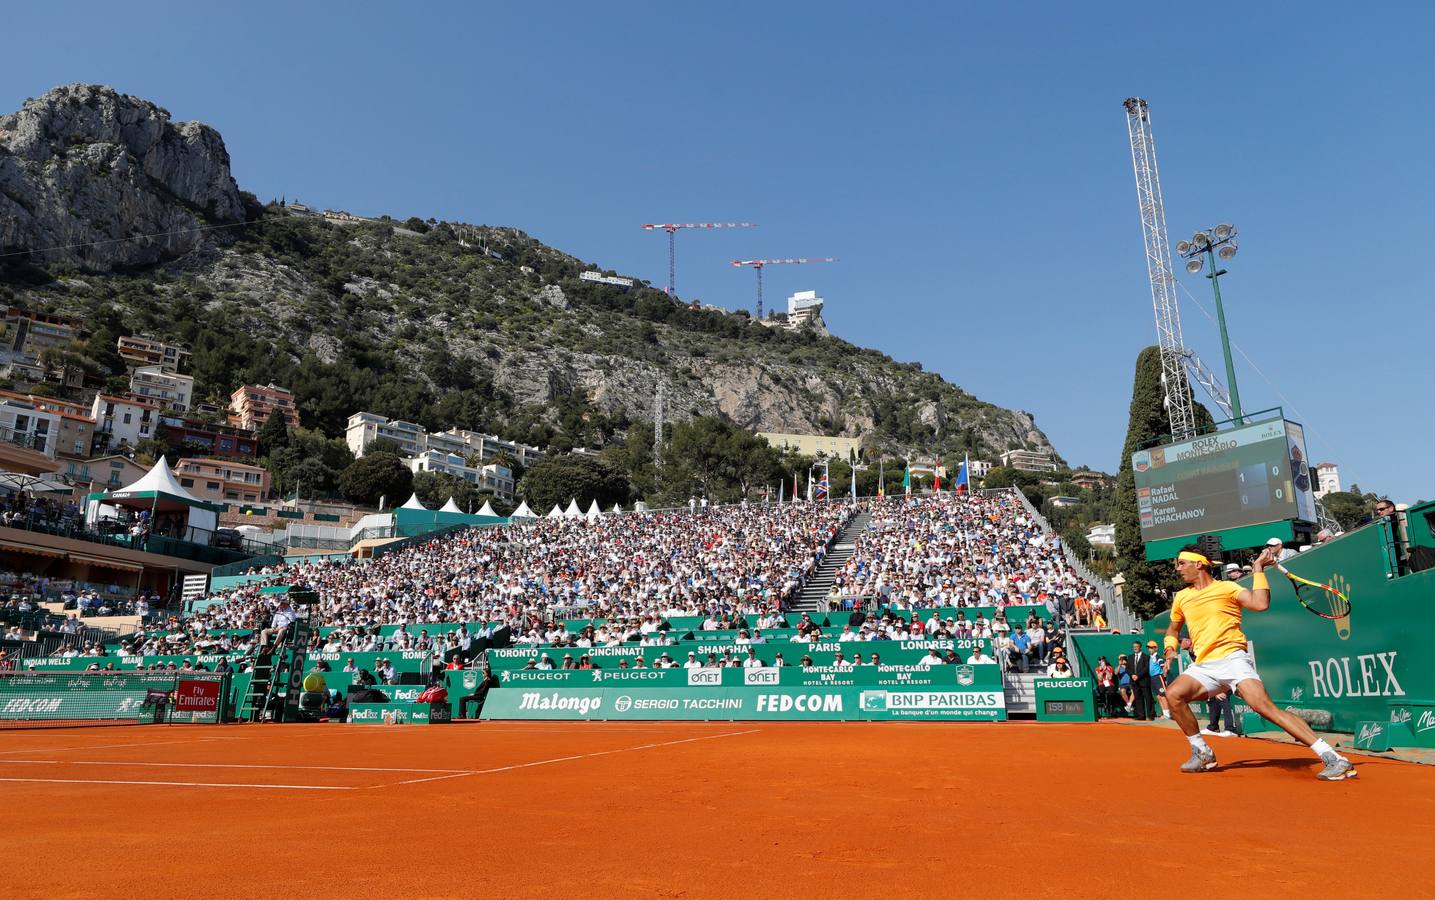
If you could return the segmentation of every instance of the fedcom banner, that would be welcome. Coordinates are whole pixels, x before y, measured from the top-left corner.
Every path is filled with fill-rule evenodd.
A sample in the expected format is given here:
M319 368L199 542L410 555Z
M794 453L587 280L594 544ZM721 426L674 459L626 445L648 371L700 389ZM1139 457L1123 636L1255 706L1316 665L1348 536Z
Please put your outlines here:
M1003 720L1007 717L1002 689L818 687L725 687L691 691L656 688L544 688L536 685L496 689L488 695L481 717L488 719L675 720L874 720L919 719L939 721L968 720Z

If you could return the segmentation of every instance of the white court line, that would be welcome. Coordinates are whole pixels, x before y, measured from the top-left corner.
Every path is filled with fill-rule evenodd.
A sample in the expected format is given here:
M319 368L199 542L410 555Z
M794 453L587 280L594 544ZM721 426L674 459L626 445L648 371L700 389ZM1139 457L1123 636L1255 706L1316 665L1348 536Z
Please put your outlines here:
M496 773L602 756L677 745L693 742L729 737L746 735L758 732L762 729L752 729L744 731L709 735L664 742L653 743L631 747L600 751L468 772L460 772L440 778L452 778ZM375 788L388 787L419 783L442 779L438 778L422 778L375 786Z
M453 773L466 774L466 770L398 767L389 768L272 764L236 764L184 763L120 761L38 760L19 759L15 760L0 760L0 765L37 764L110 766L131 767L135 766L154 767L241 769L270 769L369 772L402 773Z
M207 783L193 782L75 779L15 778L0 778L0 782L45 783L64 784L133 785L183 786L190 787L235 788L278 789L348 791L356 788L343 786L331 786L241 783Z
M90 750L120 748L144 747L205 742L224 740L224 738L212 737L183 740L135 743L126 743L106 745L94 745L78 747L58 748L37 748L0 751L0 754L13 754L46 752L50 753L83 750Z

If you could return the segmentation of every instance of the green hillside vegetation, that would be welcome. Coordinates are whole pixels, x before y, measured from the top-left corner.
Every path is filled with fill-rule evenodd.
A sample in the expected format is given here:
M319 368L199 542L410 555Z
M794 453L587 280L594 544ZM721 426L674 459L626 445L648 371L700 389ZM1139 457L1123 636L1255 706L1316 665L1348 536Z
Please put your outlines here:
M345 494L342 475L351 462L340 440L347 417L360 409L439 430L458 428L501 435L560 453L579 447L598 449L625 474L632 498L702 489L714 495L751 494L775 483L799 463L731 436L728 447L741 464L708 465L698 451L712 434L697 438L693 453L674 447L680 465L660 484L651 467L651 385L661 378L669 387L669 426L692 420L697 428L862 433L867 459L929 453L987 458L1013 447L1044 449L1049 445L1027 417L984 403L931 373L837 338L759 326L745 314L693 309L642 283L629 290L579 280L581 271L603 269L559 252L514 229L386 219L338 225L249 198L251 224L215 232L202 248L165 264L106 275L12 262L0 269L0 302L85 319L84 339L47 352L47 362L80 365L91 387L126 391L125 367L114 346L120 335L144 334L183 345L192 352L187 372L196 378L195 400L224 406L239 383L278 384L293 390L305 426L296 445L261 448L274 471L276 493ZM753 410L729 417L714 399L719 387ZM876 472L858 472L864 478L875 491ZM680 445L686 431L667 435Z

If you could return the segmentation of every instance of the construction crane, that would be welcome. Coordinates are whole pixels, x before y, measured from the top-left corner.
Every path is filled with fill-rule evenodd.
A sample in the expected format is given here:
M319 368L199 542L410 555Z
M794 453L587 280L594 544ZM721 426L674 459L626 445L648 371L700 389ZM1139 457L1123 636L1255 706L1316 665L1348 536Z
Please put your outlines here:
M669 275L667 291L670 297L676 298L675 271L675 235L678 230L687 229L746 228L757 227L752 223L668 223L664 224L644 224L641 228L651 231L662 230L667 232L669 239Z
M1124 102L1145 245L1147 263L1161 359L1164 399L1173 438L1179 441L1194 435L1196 430L1193 403L1189 388L1190 380L1198 383L1228 418L1233 414L1229 393L1212 371L1184 344L1164 212L1164 208L1148 104L1143 98L1128 98Z
M731 260L733 266L740 267L747 266L755 269L757 276L757 320L761 322L764 307L763 290L763 268L768 265L786 264L834 263L840 261L836 258L784 258L775 259Z

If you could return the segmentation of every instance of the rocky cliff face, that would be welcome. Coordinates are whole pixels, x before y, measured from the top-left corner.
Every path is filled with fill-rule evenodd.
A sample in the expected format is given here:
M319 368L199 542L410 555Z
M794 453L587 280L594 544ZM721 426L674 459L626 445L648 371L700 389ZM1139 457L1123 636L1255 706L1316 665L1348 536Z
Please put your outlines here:
M230 174L229 157L219 133L198 122L173 124L163 108L104 86L75 84L59 87L27 103L20 111L0 117L0 251L45 249L34 258L37 263L66 262L99 272L151 264L173 258L198 246L204 236L199 227L243 220L244 208L237 184ZM138 234L155 236L144 240L127 240Z

